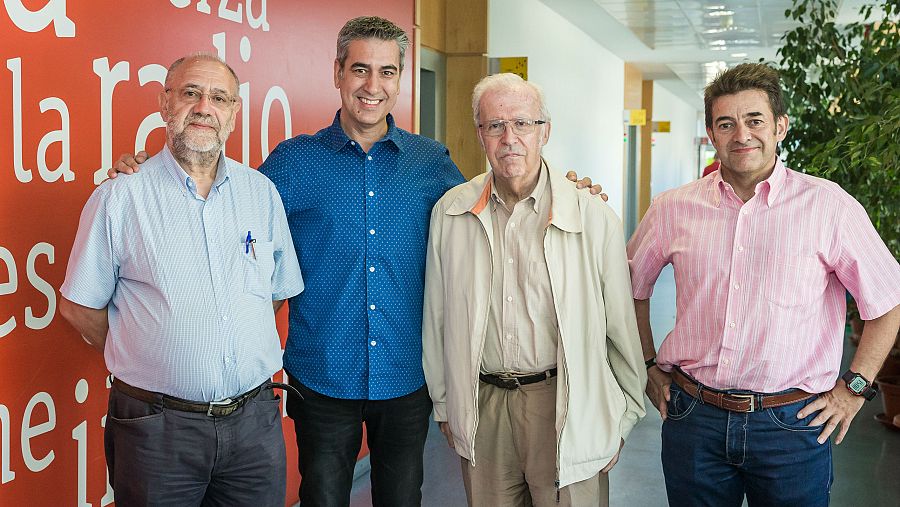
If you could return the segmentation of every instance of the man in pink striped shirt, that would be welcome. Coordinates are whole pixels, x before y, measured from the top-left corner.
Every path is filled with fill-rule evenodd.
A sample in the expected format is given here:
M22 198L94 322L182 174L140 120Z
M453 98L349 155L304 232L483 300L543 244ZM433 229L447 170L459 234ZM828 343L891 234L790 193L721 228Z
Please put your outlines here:
M862 206L835 183L788 170L776 156L776 144L784 139L788 126L778 73L763 64L742 64L719 75L705 90L706 130L722 161L718 173L658 195L628 245L634 300L649 377L647 393L664 418L662 459L670 505L739 506L745 494L750 505L827 505L833 476L829 436L837 430L835 443L839 444L865 400L875 395L871 382L894 342L900 321L900 266L878 236ZM650 329L649 298L661 269L670 262L675 270L677 315L675 326L656 354ZM867 325L848 372L840 372L845 316L845 290L852 294Z

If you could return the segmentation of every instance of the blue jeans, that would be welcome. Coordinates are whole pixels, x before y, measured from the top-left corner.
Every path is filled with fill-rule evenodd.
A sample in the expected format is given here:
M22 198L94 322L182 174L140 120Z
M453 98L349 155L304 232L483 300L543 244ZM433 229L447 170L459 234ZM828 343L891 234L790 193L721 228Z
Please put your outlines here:
M827 506L833 480L831 442L820 444L816 441L824 426L806 426L818 412L798 420L795 415L802 407L814 401L815 397L785 406L748 413L730 412L707 404L689 395L673 382L670 388L671 397L662 431L662 460L669 506L702 506L719 507L740 506L745 494L750 506L808 507Z
M372 506L377 507L418 507L421 503L421 488L423 480L423 452L428 430L432 404L425 386L405 396L387 400L352 400L332 398L316 392L289 375L289 382L305 397L288 396L287 413L294 421L297 437L299 470L301 475L300 502L301 507L345 507L349 505L356 459L362 443L362 428L364 422L370 455L372 492Z

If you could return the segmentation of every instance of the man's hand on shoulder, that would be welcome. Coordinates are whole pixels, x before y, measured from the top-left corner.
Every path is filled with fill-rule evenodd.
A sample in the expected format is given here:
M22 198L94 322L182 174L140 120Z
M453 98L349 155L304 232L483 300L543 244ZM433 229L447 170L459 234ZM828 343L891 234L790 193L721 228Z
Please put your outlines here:
M603 201L608 201L608 195L602 191L602 186L598 184L592 185L592 181L589 177L585 177L579 180L576 171L568 171L566 174L566 178L573 182L575 182L578 189L589 188L592 195L599 195Z
M865 399L850 392L844 381L839 379L832 390L821 394L818 399L802 408L796 415L799 420L817 411L822 411L809 422L808 426L826 425L817 440L819 444L825 443L831 434L840 426L840 429L835 439L835 444L840 444L843 440L853 419L865 402Z
M671 374L663 371L655 365L648 369L648 380L646 389L646 393L655 407L657 408L663 420L665 420L667 415L667 404L670 399L670 392L669 388L672 382Z
M108 170L107 173L109 178L113 179L117 177L119 173L130 175L139 171L139 165L146 161L149 157L146 151L141 151L134 155L127 153L120 156L113 168Z

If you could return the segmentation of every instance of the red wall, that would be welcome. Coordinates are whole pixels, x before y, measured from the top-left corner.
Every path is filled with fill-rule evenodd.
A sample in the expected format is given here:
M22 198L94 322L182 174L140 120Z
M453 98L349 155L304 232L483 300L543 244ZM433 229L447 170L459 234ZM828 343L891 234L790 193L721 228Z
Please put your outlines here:
M394 20L412 35L414 0L312 2L304 0L179 0L96 2L68 0L5 0L0 11L0 54L5 65L0 68L0 447L0 505L108 505L111 501L107 485L102 439L107 392L106 372L101 355L91 348L56 314L58 295L83 203L96 186L95 180L120 154L144 145L154 154L165 140L156 106L166 66L180 56L197 51L219 52L235 69L247 93L241 115L226 148L228 156L256 167L276 144L290 135L314 132L330 123L340 101L332 79L335 37L342 24L352 16L376 14ZM399 125L409 130L412 123L412 71L402 76L402 93L394 113ZM288 451L288 505L297 500L296 449L291 421L285 417L285 435ZM411 50L406 57L407 69L414 69ZM275 98L265 116L266 97ZM285 133L286 108L292 129ZM284 333L285 315L280 315L280 330Z

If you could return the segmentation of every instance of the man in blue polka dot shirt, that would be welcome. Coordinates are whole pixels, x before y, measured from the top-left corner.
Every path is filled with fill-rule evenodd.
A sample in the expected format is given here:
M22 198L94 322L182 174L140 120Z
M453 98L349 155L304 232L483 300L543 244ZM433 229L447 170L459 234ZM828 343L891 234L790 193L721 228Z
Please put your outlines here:
M464 181L444 145L397 128L390 113L400 92L400 76L409 39L402 29L382 17L360 17L347 22L338 37L333 79L343 102L331 125L312 135L301 135L280 143L259 169L274 182L282 197L307 289L290 303L290 327L283 363L292 383L305 399L288 398L287 413L294 419L298 438L301 505L348 506L355 464L365 422L370 453L373 505L410 506L421 504L422 463L431 407L421 362L421 333L425 254L430 212L435 202L450 188Z

